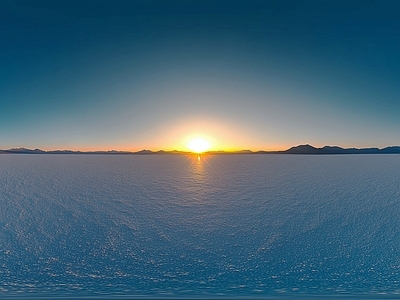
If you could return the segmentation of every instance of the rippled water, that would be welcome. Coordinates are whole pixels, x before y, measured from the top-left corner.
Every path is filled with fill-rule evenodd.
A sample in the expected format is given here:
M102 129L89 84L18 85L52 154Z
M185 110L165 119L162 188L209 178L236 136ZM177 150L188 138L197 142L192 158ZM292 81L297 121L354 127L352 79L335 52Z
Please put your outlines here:
M400 297L400 155L346 155L324 156L270 155L224 155L203 158L199 161L191 157L176 155L129 156L73 155L0 155L0 297L94 296L111 297L122 296L182 298L193 297L247 297L292 298L316 296Z

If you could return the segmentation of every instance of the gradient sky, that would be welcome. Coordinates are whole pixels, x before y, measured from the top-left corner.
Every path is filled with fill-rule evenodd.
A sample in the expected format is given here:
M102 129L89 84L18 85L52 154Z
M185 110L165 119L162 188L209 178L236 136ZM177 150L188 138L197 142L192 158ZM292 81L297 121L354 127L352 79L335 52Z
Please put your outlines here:
M19 147L50 149L96 150L185 149L185 141L192 136L204 136L212 141L213 149L241 149L264 150L285 149L294 145L309 143L315 146L331 145L362 147L400 145L400 1L345 1L327 0L305 1L256 1L214 0L204 1L184 0L178 1L58 0L4 1L0 1L0 149Z

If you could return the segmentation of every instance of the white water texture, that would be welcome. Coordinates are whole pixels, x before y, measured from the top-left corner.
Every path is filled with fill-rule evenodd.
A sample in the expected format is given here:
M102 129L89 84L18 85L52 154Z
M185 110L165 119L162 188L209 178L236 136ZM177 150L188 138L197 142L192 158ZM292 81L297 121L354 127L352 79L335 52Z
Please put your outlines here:
M198 159L179 155L8 155L0 155L0 297L28 295L91 296L120 295L190 297L236 296L363 295L399 294L400 288L400 155L335 155L331 156L283 155L220 155Z

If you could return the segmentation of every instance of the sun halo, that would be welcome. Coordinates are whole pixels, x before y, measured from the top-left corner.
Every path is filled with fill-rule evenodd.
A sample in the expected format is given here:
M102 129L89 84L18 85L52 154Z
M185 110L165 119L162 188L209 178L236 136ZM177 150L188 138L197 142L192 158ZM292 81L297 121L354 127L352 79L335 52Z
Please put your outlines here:
M200 154L210 149L211 144L210 143L207 139L201 137L197 137L197 138L190 139L187 143L187 147L193 152L199 154Z

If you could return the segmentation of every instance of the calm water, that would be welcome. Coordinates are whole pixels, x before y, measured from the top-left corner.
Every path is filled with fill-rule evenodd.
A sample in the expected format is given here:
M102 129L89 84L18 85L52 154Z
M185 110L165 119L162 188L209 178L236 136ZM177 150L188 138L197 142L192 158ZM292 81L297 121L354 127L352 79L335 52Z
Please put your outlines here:
M400 155L349 155L327 156L267 155L237 155L215 156L197 161L190 157L169 155L149 156L33 155L0 155L0 297L93 296L114 297L120 295L144 297L249 297L290 298L318 296L348 297L400 297Z

